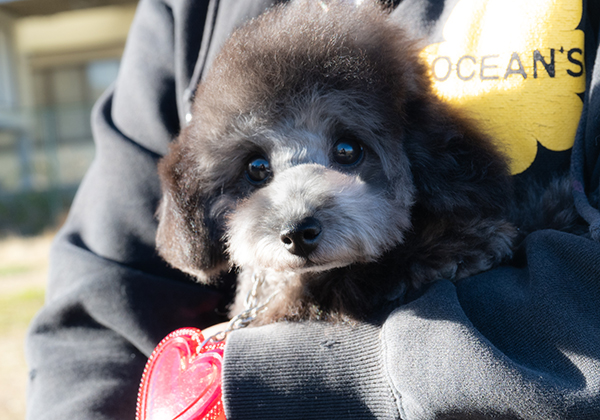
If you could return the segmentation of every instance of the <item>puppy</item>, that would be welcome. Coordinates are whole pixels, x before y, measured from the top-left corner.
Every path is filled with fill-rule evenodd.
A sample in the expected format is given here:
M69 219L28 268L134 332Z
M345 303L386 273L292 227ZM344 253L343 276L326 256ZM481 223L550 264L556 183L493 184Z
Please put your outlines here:
M506 159L488 139L460 114L433 94L426 68L418 57L418 45L374 2L323 1L301 0L274 8L240 28L229 38L197 92L191 124L184 128L158 167L165 195L159 208L158 251L170 264L207 284L225 270L238 269L237 297L231 309L232 316L242 310L254 276L263 282L257 292L258 302L265 302L276 291L259 323L285 319L362 319L390 302L400 300L407 290L440 279L457 280L494 267L511 256L516 229L506 218L512 188Z

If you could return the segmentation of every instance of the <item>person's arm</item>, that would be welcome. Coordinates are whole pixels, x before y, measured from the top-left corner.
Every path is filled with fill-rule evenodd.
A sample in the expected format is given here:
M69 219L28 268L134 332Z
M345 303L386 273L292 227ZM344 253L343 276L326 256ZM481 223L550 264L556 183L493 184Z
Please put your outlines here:
M155 164L178 131L181 117L178 107L194 67L199 50L208 2L144 0L140 5L132 27L116 86L101 99L93 112L93 132L97 148L95 159L79 190L67 221L53 244L49 281L45 306L32 324L27 341L27 357L30 368L28 419L134 419L138 385L147 356L162 338L176 328L190 325L203 327L223 320L214 312L223 294L194 283L182 274L168 268L155 252L154 239L156 224L154 213L161 193Z
M273 325L236 331L230 334L226 345L224 363L224 404L228 419L401 419L405 420L444 419L594 419L600 417L600 310L600 244L588 238L552 231L541 231L530 235L520 257L529 263L521 268L502 267L454 284L444 281L433 284L419 297L393 311L381 327L362 323L354 326L325 323Z

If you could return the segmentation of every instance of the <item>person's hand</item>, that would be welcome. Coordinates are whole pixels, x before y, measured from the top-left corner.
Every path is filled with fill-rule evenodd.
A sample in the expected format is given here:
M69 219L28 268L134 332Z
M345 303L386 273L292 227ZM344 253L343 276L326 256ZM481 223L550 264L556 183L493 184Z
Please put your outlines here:
M205 329L202 329L202 333L205 339L223 331L226 330L227 326L228 326L228 322L224 322L222 323L216 324L209 327Z

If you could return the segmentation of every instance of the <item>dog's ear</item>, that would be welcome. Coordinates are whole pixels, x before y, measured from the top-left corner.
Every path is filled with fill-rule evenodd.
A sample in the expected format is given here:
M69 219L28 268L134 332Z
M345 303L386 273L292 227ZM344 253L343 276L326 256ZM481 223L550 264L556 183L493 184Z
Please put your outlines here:
M203 191L201 178L185 141L175 141L170 148L170 153L159 162L158 169L163 191L163 197L157 213L159 222L156 240L159 254L172 266L194 276L203 282L208 282L228 267L221 238L223 233L223 220L211 210L213 200L209 191Z
M510 172L507 159L492 142L489 138L476 128L473 122L466 119L454 109L435 98L412 103L407 107L411 123L406 131L405 149L410 161L414 182L418 192L417 201L433 214L444 214L451 213L469 216L475 214L496 215L502 212L511 194Z

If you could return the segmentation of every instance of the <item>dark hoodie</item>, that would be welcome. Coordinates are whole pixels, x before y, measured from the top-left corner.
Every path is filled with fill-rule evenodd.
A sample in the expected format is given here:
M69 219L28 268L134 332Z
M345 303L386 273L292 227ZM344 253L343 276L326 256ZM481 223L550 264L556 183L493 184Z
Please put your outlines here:
M585 63L586 92L580 95L584 105L572 150L552 151L539 144L535 161L517 176L527 181L570 166L578 211L590 225L590 234L579 236L548 230L535 232L525 239L512 264L455 283L439 281L379 320L351 325L312 322L277 324L237 331L229 336L224 357L224 403L228 419L476 419L481 418L600 419L600 273L600 216L594 204L600 180L600 71L595 67L600 6L592 0L585 2L579 27L585 34L585 55L572 54L571 59ZM93 127L97 150L95 160L81 186L68 219L54 242L46 304L31 325L27 343L27 357L30 368L28 419L134 419L138 384L149 353L164 336L179 327L192 326L202 328L224 320L219 314L230 299L231 278L226 278L221 288L202 286L166 266L155 252L156 221L154 215L161 194L155 165L185 122L195 87L232 29L272 4L267 0L142 0L134 21L117 82L98 103L93 113ZM456 7L482 3L451 0L403 0L393 13L409 22L413 31L433 43L445 40L443 29ZM491 62L477 57L462 62L485 64L476 75L495 77ZM537 71L551 71L549 50L542 50ZM517 61L513 61L510 76L523 77Z

